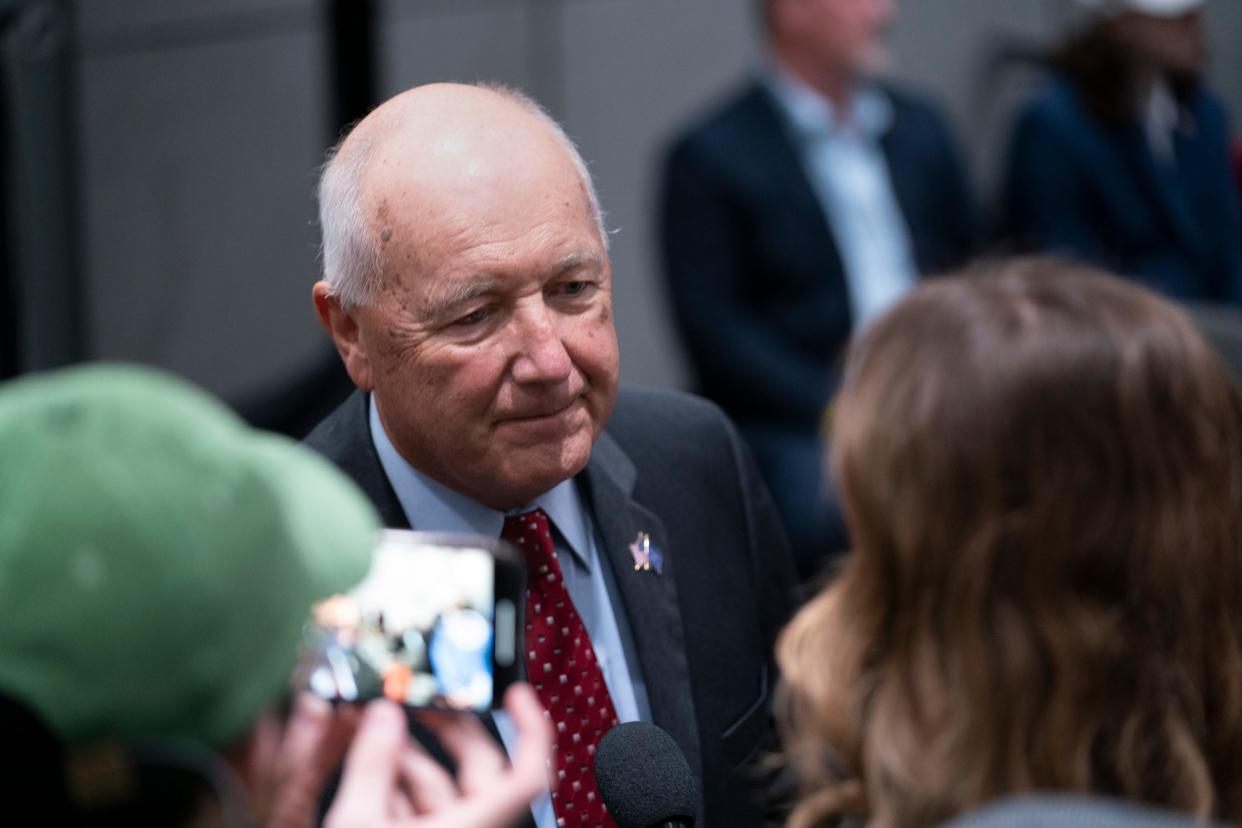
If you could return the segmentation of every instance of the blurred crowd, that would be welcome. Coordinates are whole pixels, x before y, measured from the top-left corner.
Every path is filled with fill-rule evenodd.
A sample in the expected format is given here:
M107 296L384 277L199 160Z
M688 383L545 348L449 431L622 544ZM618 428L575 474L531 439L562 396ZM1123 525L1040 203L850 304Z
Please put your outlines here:
M816 572L827 550L846 548L846 536L834 495L822 487L821 417L836 387L842 348L852 332L893 303L920 279L960 265L975 255L1026 252L1053 253L1112 270L1179 301L1236 306L1242 303L1242 191L1224 108L1202 81L1208 57L1202 0L1079 0L1061 41L1034 58L1045 80L1015 121L1000 191L977 200L944 119L927 99L883 79L888 57L884 41L899 9L893 0L764 0L758 4L767 48L767 63L749 86L686 130L667 154L659 219L664 273L699 391L721 405L743 428L785 521L803 576Z

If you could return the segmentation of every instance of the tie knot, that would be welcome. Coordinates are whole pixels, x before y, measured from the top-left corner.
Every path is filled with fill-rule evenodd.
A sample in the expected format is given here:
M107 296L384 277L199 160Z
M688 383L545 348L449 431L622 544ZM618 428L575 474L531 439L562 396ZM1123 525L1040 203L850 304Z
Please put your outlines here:
M553 556L554 548L549 517L540 507L527 512L506 517L502 531L502 539L514 545L529 564L545 564Z

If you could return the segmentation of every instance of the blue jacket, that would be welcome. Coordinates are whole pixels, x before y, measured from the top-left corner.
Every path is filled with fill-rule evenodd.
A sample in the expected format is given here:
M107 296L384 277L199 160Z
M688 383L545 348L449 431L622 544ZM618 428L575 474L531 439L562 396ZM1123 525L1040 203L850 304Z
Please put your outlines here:
M838 358L854 326L843 266L828 223L776 102L764 86L756 82L675 141L665 165L659 218L664 272L682 335L697 375L698 389L741 423L774 422L816 427L833 388ZM905 94L886 88L894 108L894 123L880 141L898 202L909 229L919 272L935 272L961 263L975 241L975 205L956 152L941 118L931 107Z
M1174 133L1175 166L1156 162L1138 120L1111 128L1092 116L1070 82L1058 77L1020 115L1012 141L1001 202L1004 232L1025 248L1068 255L1128 275L1174 298L1242 303L1242 218L1229 164L1227 119L1221 103L1204 91L1195 92L1186 104L1187 119Z

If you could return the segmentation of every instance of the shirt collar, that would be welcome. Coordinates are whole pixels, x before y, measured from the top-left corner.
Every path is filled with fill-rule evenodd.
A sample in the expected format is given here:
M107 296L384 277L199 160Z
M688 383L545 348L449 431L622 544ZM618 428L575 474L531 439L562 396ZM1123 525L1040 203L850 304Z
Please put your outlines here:
M1179 124L1180 109L1176 99L1168 83L1162 79L1156 81L1151 88L1143 109L1144 119L1148 140L1154 154L1162 160L1173 160L1174 154L1173 135Z
M774 58L769 64L763 80L779 107L796 131L803 137L826 137L852 126L869 139L878 139L891 127L894 116L892 103L882 89L872 83L864 84L855 92L852 102L852 119L847 123L842 121L832 101L816 91Z
M396 450L382 426L374 398L369 396L369 414L371 437L383 468L412 527L421 531L454 532L500 537L506 516L521 514L536 508L543 508L573 555L589 573L592 562L589 528L578 488L571 479L562 482L527 505L504 513L481 504L433 479L411 466Z

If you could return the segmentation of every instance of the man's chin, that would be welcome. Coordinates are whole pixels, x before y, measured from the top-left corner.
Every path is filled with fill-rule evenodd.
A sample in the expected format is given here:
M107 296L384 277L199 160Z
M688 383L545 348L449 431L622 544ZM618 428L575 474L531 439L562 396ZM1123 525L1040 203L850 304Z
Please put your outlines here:
M566 480L573 478L585 468L590 458L591 440L584 438L591 433L587 432L558 446L547 446L536 449L514 449L505 453L498 468L494 469L486 486L496 494L489 505L506 510L526 505Z

